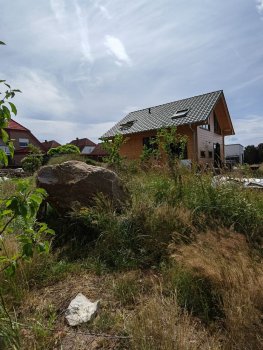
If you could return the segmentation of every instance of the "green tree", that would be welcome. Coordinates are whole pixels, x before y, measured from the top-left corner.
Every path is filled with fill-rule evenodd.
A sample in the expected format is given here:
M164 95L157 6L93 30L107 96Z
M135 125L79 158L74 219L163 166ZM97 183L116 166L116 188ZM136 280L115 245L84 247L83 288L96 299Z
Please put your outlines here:
M43 155L40 149L37 147L31 144L29 144L29 155L24 158L21 160L23 170L30 173L33 173L39 169L43 162Z
M157 141L160 150L162 150L167 161L169 169L173 179L177 182L181 182L181 177L180 173L181 161L184 157L187 141L188 140L187 136L178 134L176 127L172 127L168 129L164 128L160 129L157 133Z
M120 154L120 150L121 146L129 139L125 138L122 134L118 134L112 139L102 138L102 147L108 154L103 160L109 164L118 167L120 167L122 163L123 159L123 158Z
M245 147L244 154L244 159L245 163L251 164L255 164L259 162L259 158L258 151L257 147L256 147L253 145L247 145L249 146Z

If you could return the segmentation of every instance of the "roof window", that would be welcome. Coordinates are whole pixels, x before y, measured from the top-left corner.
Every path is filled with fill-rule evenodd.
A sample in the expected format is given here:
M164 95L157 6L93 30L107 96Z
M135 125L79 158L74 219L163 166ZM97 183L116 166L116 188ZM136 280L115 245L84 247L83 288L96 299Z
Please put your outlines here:
M186 109L178 110L177 112L173 114L172 119L175 119L180 118L186 116L189 110L188 108Z
M127 130L132 127L136 120L131 120L133 121L129 121L125 123L120 125L120 130Z

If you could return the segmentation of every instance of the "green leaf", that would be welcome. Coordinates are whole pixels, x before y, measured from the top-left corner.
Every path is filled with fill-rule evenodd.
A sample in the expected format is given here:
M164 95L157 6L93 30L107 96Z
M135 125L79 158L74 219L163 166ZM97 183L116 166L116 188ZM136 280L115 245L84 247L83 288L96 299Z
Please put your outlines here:
M14 89L11 91L16 92L22 93L22 91L18 89Z
M2 41L0 41L0 45L7 45Z
M11 88L11 86L9 84L5 83L4 83L10 90Z
M16 107L13 103L9 102L9 104L11 107L11 109L14 115L17 115L17 111Z
M2 83L6 81L7 80L0 80L0 83Z
M24 258L31 258L33 255L33 244L31 243L27 243L23 245L22 250L22 254Z
M2 106L2 109L4 113L6 119L7 118L9 121L11 119L11 115L9 110L6 106Z
M1 129L2 137L3 142L6 144L8 142L9 138L9 136L7 132L3 129Z
M8 164L8 157L4 151L5 150L0 149L0 166L3 165L7 166Z

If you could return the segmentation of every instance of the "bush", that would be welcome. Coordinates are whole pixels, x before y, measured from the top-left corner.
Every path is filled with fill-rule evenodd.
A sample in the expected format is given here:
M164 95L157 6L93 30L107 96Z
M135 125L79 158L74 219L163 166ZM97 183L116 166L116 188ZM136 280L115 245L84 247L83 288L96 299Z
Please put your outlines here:
M39 156L31 155L26 156L28 157L23 158L21 162L23 170L30 173L34 173L36 171L41 167L42 163L41 159Z
M50 156L65 154L79 154L80 152L79 148L76 146L71 144L67 144L65 145L59 146L55 148L52 148L46 153Z

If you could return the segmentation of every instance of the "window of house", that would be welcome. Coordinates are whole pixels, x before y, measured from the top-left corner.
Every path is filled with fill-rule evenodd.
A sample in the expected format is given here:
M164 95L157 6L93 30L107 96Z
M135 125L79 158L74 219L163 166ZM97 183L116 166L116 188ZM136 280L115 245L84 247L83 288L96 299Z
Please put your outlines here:
M216 114L214 112L214 133L218 133L217 134L221 135L221 129L219 124L218 121Z
M213 152L211 151L209 151L209 158L212 158L213 156Z
M188 108L186 109L178 110L172 117L172 119L175 119L180 118L186 116L189 110Z
M23 138L19 138L19 146L22 147L27 147L29 144L29 139Z
M201 129L204 129L210 131L210 124L208 119L207 122L205 124L201 125L200 126Z
M135 120L131 120L133 121L129 121L120 125L120 128L123 132L123 130L127 130L132 127L135 122Z
M175 143L177 144L172 143L171 145L170 143L170 148L173 155L175 157L183 159L188 159L187 146L186 144L183 150L180 143Z
M156 150L158 147L157 143L156 138L155 136L150 136L152 137L144 137L143 140L143 147L144 147L149 150Z
M205 158L205 151L200 151L200 156L201 158Z

